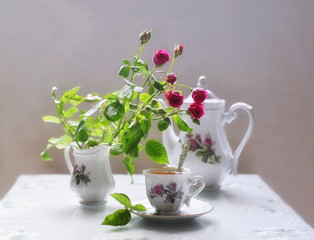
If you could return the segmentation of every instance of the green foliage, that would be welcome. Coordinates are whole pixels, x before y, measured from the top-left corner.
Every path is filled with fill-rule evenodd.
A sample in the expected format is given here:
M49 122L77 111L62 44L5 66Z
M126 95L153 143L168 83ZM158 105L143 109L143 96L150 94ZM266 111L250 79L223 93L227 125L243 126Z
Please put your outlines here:
M167 164L169 163L166 150L162 143L161 143L157 140L152 139L152 140L147 141L145 145L145 151L148 157L155 162L161 164Z
M128 224L131 219L131 215L130 211L136 210L137 211L146 211L146 207L141 204L137 204L134 206L132 205L130 200L128 196L126 194L120 193L112 193L114 194L109 194L118 201L125 207L124 209L120 209L113 213L107 216L106 217L102 224L102 225L121 226Z
M165 131L171 124L170 118L172 118L179 129L188 132L192 130L180 116L187 113L183 110L178 110L171 107L163 108L157 99L170 90L180 91L175 84L173 85L165 81L167 73L170 73L175 57L167 71L160 70L155 72L156 68L150 69L149 66L141 57L143 51L147 41L141 43L138 55L131 59L124 59L118 73L125 85L118 91L103 95L96 93L89 93L84 96L79 94L80 86L76 87L64 92L58 97L57 87L52 87L51 96L56 106L56 116L47 115L42 118L44 122L57 124L63 128L65 134L60 137L49 138L46 149L41 153L41 158L45 161L52 160L47 151L52 147L62 149L69 145L79 148L88 148L96 146L102 143L110 145L110 154L113 156L123 155L123 162L127 171L131 176L134 172L135 166L135 161L138 157L142 148L141 144L145 143L145 152L152 161L162 164L168 163L167 153L163 144L158 141L153 139L149 139L149 133L153 125L152 122L157 121L157 127L160 132ZM160 79L153 75L161 74ZM120 215L128 215L124 212L119 212ZM184 86L181 83L177 86Z

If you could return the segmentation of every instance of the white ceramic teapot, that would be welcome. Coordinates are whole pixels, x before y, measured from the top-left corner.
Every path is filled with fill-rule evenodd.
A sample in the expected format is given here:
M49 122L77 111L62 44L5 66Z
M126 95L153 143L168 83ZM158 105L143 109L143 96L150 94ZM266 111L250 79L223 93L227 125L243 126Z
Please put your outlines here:
M230 106L228 112L225 112L225 100L219 99L211 91L207 90L208 97L204 102L205 115L200 119L200 125L195 124L187 114L183 118L193 130L191 133L181 132L177 137L171 124L163 133L163 142L167 151L169 160L171 165L177 166L182 149L182 143L189 137L191 145L184 164L184 167L191 169L193 175L200 175L204 177L206 181L206 188L219 188L222 181L231 172L236 175L239 156L250 136L254 126L254 118L251 106L245 103L239 102ZM233 153L226 136L224 126L227 123L231 123L236 117L236 109L242 109L246 111L249 117L249 125L244 137L237 148ZM198 88L206 89L207 85L206 78L201 76L198 82ZM187 109L190 104L194 102L190 95L184 102L180 108Z

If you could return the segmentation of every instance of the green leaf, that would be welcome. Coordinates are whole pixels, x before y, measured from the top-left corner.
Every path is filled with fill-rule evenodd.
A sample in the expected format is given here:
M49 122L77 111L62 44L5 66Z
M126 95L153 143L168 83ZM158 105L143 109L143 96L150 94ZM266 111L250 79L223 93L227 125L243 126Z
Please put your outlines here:
M130 200L128 196L126 194L120 193L113 193L109 195L111 196L118 201L123 205L128 208L131 209L132 209L132 205Z
M92 139L93 140L89 140L87 143L88 148L89 147L93 147L99 144L98 143L97 141Z
M116 101L117 102L113 102L106 107L104 113L107 119L113 122L114 122L120 119L124 114L124 104L123 106L120 102Z
M140 59L135 63L137 64L134 64L140 68L139 72L145 77L151 74L149 73L151 72L149 72L147 63Z
M135 169L134 162L131 157L127 156L126 155L123 161L124 164L128 172L132 177L133 174Z
M72 142L72 138L70 136L64 135L62 136L58 139L52 139L54 138L49 139L49 142L52 143L53 141L56 142L56 148L60 149L64 149L67 146Z
M57 104L61 102L56 98L55 90L56 92L57 88L55 87L53 87L51 93L52 98L53 98L55 103Z
M59 118L54 116L48 115L47 115L43 117L42 118L44 122L55 123L59 124L61 122Z
M120 70L119 71L119 76L121 76L125 78L127 78L129 76L130 68L129 66L121 66Z
M86 120L86 118L83 118L79 123L76 129L76 131L73 138L76 139L76 138L78 134L84 127Z
M151 85L148 90L148 94L151 95L153 95L155 91L153 86Z
M103 99L103 100L99 102L95 105L82 116L85 116L87 117L90 116L97 111L98 111L98 110L104 103L108 101L107 99Z
M144 119L140 121L140 127L143 133L143 138L145 139L147 136L151 127L151 122L149 121L150 120Z
M80 87L76 87L68 91L64 92L62 98L68 101L70 101L71 104L75 106L79 105L84 99L80 96L75 93L80 89Z
M134 86L126 85L125 85L121 92L120 91L119 97L122 98L129 95L130 94L131 94L134 88Z
M91 94L88 94L84 99L85 102L90 102L101 101L102 99L103 98L99 95L95 93Z
M40 155L43 160L46 161L52 161L52 159L48 153L48 150L50 146L49 143L47 147L43 152L42 151Z
M64 104L64 102L59 102L61 103L58 103L56 107L57 107L57 112L60 117L63 116Z
M180 130L186 132L191 132L193 129L189 127L189 125L180 117L182 116L177 115L173 115L172 117L179 129Z
M117 156L123 153L122 143L120 143L113 145L110 149L110 154L113 156Z
M75 113L79 111L78 108L74 107L70 107L67 111L64 112L64 116L65 118L69 118L73 116Z
M138 72L140 69L140 67L135 66L131 66L132 71L134 72Z
M112 129L109 125L109 128L108 126L104 132L103 130L103 134L101 140L103 143L110 143L111 139L112 141L112 137L113 131L112 133Z
M147 93L141 93L140 95L140 99L143 103L147 101L150 97L151 96Z
M131 153L134 149L135 148L137 148L140 141L143 135L140 124L137 120L136 122L132 123L128 129L124 132L121 134L123 150L127 154Z
M130 64L129 60L123 59L123 63L129 66L130 66Z
M122 209L118 210L112 214L107 216L102 224L102 225L119 226L123 226L127 224L131 219L131 215L129 211L130 210L125 209Z
M133 209L137 211L146 211L146 207L141 204L135 204L137 205L133 206Z
M79 131L76 137L77 140L81 142L85 142L87 141L89 136L88 135L87 131L85 129L81 129L83 130Z
M161 120L162 121L158 122L158 128L160 132L166 130L168 128L170 124L168 122Z
M148 157L153 161L159 164L167 164L169 163L166 150L162 143L161 143L157 140L152 139L148 141L147 141L145 145L145 151Z
M160 82L156 81L155 81L153 85L157 90L163 90L164 88L162 84Z

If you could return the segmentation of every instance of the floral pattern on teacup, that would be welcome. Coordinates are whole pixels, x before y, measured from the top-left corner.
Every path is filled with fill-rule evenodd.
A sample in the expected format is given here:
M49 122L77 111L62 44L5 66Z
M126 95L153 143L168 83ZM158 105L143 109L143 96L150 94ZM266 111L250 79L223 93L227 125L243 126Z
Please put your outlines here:
M182 197L184 194L185 193L181 191L181 187L178 191L177 189L177 185L175 182L171 182L165 186L162 184L158 184L151 188L151 189L149 192L149 197L152 199L159 196L159 197L163 198L164 194L166 197L164 201L165 203L169 202L170 203L175 203L175 200L178 199L182 199Z
M189 133L186 135L190 142L190 151L195 152L195 155L201 157L203 162L211 164L216 164L220 163L221 156L217 155L216 155L214 147L215 143L212 138L210 134L211 133L207 133L204 140L203 141L200 135L201 134L195 134L193 137L193 134Z
M90 176L90 172L86 173L85 174L86 167L83 163L80 167L76 164L75 164L73 172L74 179L77 185L81 184L79 183L81 182L85 183L86 186L87 184L87 183L91 182Z

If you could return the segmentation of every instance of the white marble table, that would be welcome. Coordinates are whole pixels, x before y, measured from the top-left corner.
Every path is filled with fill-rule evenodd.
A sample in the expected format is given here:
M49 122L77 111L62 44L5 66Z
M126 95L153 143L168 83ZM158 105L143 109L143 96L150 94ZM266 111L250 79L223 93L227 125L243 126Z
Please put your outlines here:
M102 239L139 239L143 240L154 239L168 239L175 240L196 239L234 240L241 239L250 240L269 239L273 240L294 239L314 239L314 230L308 225L286 204L281 200L279 196L268 187L258 175L239 175L235 178L230 176L219 191L204 191L196 198L200 200L209 202L215 209L211 212L191 221L175 223L151 222L133 214L130 223L123 227L100 226L107 214L111 213L120 208L120 204L110 197L105 205L101 207L89 207L81 206L69 187L69 175L22 175L17 180L13 187L0 202L0 239L15 239L24 240L29 239L52 240L71 239L75 240ZM115 175L116 185L115 192L123 192L129 195L132 201L145 199L144 177L140 175L134 175L135 182L132 186L128 175Z

